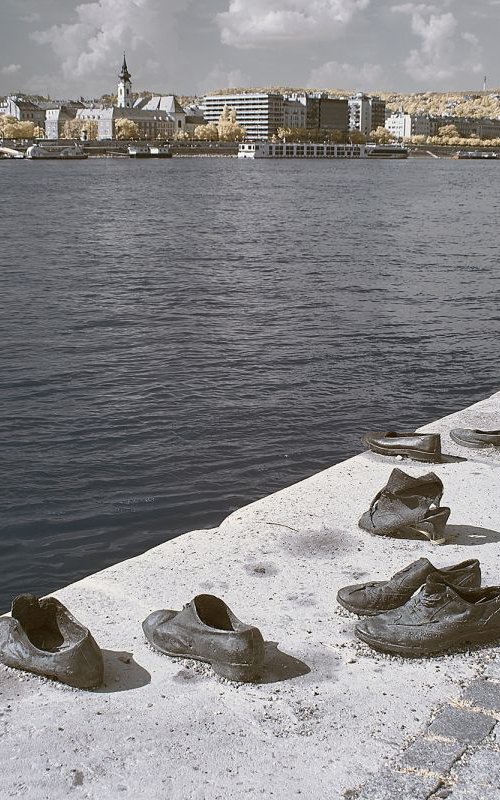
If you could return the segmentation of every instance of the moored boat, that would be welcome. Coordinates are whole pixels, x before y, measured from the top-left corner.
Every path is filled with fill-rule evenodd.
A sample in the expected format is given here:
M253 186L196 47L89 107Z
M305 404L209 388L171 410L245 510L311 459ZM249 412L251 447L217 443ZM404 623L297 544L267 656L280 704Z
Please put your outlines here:
M376 145L378 144L367 144L365 150L365 156L371 158L407 159L408 155L408 148L395 144Z
M61 147L56 147L34 144L27 148L26 153L26 158L34 160L76 160L87 159L88 155L84 153L83 147L77 144Z
M494 160L498 158L497 152L488 152L475 150L473 151L459 151L452 157L460 160L474 159L475 160Z
M138 144L136 145L128 145L128 155L133 158L168 158L173 157L169 147L166 145Z

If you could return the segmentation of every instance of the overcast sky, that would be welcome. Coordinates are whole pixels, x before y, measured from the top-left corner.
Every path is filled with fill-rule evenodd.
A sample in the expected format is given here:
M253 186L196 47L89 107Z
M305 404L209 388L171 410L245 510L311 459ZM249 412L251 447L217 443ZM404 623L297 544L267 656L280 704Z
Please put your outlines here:
M428 90L481 89L485 72L489 87L500 87L500 0L437 0L434 4L380 0L93 0L0 0L0 94L23 90L50 95L54 98L91 97L115 90L124 48L135 90L148 89L181 94L201 94L220 87L279 85L367 90L423 91Z

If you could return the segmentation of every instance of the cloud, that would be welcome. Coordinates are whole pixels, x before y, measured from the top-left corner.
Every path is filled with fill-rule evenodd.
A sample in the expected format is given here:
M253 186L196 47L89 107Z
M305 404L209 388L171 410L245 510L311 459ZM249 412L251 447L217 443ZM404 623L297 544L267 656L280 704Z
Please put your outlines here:
M21 69L21 65L12 63L3 67L0 69L0 73L3 75L11 75L16 73Z
M259 48L279 44L295 44L301 41L321 40L330 38L341 33L357 13L368 7L372 0L230 0L228 11L218 14L216 19L221 31L221 39L224 44L243 49Z
M32 24L40 21L41 17L40 13L36 12L32 12L28 14L20 17L20 20L28 24Z
M479 60L480 54L480 45L476 36L468 32L460 33L455 15L450 11L443 13L433 5L407 3L393 7L393 11L408 14L411 19L411 29L414 35L421 39L420 47L411 50L405 64L406 72L416 80L441 81L451 78L460 73L477 73L483 69Z
M384 80L384 68L378 64L365 63L357 67L348 63L341 63L334 61L330 61L312 70L306 85L315 88L344 88L359 91L370 91L376 89L380 89Z
M114 62L125 46L135 49L141 44L149 43L155 29L155 21L158 8L158 0L100 0L96 2L80 4L75 8L75 21L52 26L48 29L35 31L30 35L38 44L50 46L61 63L64 78L80 78L96 72L104 67L109 68L109 61Z

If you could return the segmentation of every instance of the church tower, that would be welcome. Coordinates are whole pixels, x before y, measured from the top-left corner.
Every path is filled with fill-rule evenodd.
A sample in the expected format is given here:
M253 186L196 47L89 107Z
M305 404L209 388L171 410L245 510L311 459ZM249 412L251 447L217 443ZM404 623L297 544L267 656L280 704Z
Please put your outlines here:
M118 86L118 99L117 106L120 108L131 108L133 104L131 90L131 76L128 69L124 52L122 69L119 76L120 80Z

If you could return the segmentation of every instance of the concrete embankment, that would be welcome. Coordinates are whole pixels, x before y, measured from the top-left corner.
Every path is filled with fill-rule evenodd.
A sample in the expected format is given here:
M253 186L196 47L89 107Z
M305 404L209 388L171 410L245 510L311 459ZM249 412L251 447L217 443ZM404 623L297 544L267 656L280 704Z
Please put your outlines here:
M260 796L279 798L428 798L440 785L451 786L450 799L477 796L461 794L458 766L472 763L467 757L479 743L460 743L457 723L452 732L435 736L428 726L435 715L454 708L483 722L481 741L486 740L495 723L495 709L484 709L485 699L466 700L481 675L490 678L479 685L500 690L500 649L494 645L423 659L406 659L378 654L354 638L355 618L335 603L337 588L361 580L383 580L422 555L444 567L468 558L480 559L484 585L500 583L500 452L491 450L462 450L447 434L454 427L500 428L500 394L425 427L442 434L443 451L456 459L433 466L364 453L231 514L217 529L190 532L145 553L60 590L55 594L92 632L105 653L106 685L93 692L80 691L0 666L2 767L0 797L30 800L137 798L180 800L209 800ZM240 619L259 626L267 643L266 673L260 684L234 684L216 676L208 665L171 659L145 645L140 622L155 608L180 608L200 591L222 596ZM445 484L443 504L451 507L447 545L434 548L429 542L369 536L356 523L395 465L416 476L433 469ZM496 797L487 787L477 798Z

